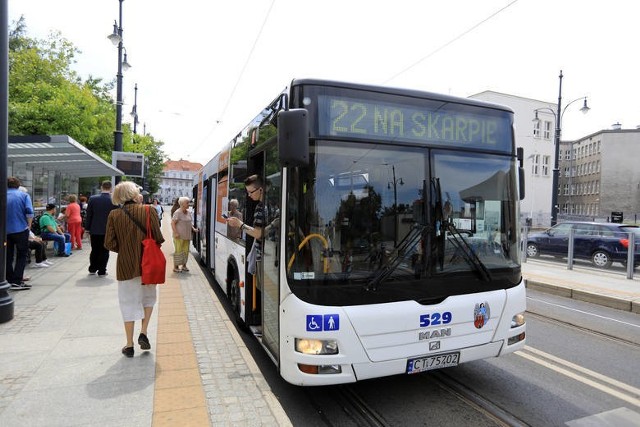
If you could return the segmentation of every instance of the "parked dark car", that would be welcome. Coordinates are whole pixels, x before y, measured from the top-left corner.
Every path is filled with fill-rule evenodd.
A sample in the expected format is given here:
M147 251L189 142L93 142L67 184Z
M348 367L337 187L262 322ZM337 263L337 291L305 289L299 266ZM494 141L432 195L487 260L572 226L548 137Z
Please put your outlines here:
M603 223L570 221L558 224L540 233L533 233L528 236L526 249L528 257L536 257L540 255L550 255L562 257L568 256L569 234L571 229L574 228L574 258L589 260L597 267L604 268L609 268L613 262L619 262L626 266L629 241L629 232L633 232L635 241L634 267L640 265L640 226L612 223Z

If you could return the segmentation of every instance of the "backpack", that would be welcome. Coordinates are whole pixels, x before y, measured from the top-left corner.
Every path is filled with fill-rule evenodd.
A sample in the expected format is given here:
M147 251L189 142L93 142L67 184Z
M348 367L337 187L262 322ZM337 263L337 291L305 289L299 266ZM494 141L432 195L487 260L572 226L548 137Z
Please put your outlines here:
M31 227L31 232L36 236L40 236L41 234L41 230L39 222L40 222L41 215L37 215L39 216L35 216L32 220Z

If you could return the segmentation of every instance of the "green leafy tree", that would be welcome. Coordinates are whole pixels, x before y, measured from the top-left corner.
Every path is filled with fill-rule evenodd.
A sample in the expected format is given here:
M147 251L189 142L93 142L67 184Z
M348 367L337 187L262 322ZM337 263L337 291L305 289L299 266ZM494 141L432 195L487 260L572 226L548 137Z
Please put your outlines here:
M79 51L58 32L51 33L46 41L29 38L26 34L26 25L22 17L10 33L9 70L9 133L15 135L67 134L105 159L110 159L115 116L115 109L107 94L113 85L105 85L98 79L90 78L84 83L71 68Z
M110 94L115 82L104 83L101 79L89 76L84 82L71 67L80 51L58 32L51 33L45 41L28 37L24 17L20 17L9 33L9 134L14 135L32 135L61 134L68 135L110 163L113 148L116 108ZM161 148L163 143L150 136L133 135L129 126L125 124L123 128L124 151L144 153L148 163L147 179L151 193L157 192L165 155ZM92 183L81 186L81 192L94 186L99 180L92 179Z

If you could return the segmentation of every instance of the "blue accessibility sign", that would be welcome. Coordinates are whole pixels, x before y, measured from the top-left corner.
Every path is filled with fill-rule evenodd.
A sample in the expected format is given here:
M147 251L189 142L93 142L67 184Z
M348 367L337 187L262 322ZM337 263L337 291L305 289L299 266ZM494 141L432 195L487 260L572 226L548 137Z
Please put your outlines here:
M306 330L311 332L328 331L332 331L339 330L340 323L339 314L329 314L321 315L306 315Z

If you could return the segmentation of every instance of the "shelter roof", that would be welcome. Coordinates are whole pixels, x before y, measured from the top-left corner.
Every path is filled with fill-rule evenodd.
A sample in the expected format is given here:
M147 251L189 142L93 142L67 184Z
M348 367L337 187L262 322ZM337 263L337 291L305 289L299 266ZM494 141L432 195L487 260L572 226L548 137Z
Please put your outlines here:
M28 136L9 136L8 145L8 161L12 163L26 164L27 167L41 167L50 171L59 171L77 177L118 176L125 174L67 135L30 135Z

